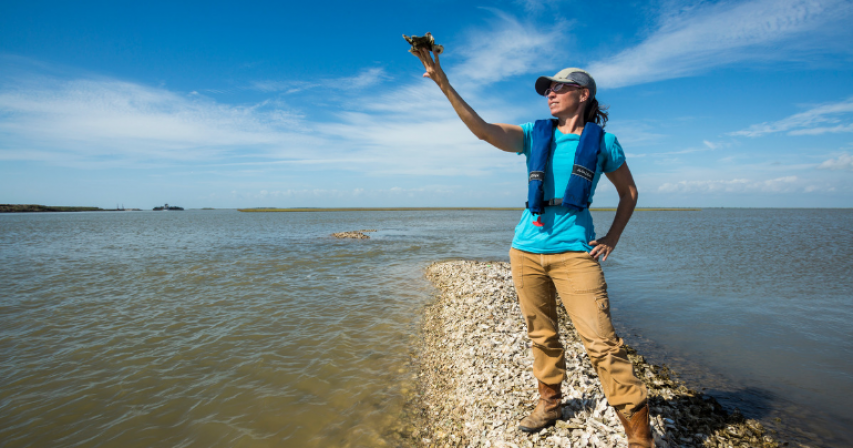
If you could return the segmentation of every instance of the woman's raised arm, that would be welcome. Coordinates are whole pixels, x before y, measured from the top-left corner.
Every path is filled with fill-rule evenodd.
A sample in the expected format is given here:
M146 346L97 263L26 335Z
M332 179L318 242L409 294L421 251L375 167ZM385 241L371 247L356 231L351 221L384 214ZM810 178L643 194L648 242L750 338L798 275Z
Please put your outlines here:
M439 87L446 96L460 118L474 135L499 149L509 152L521 152L523 148L523 132L521 127L517 125L498 123L487 123L466 103L450 84L446 75L440 67L439 55L435 53L435 60L431 57L429 49L423 48L414 53L422 62L427 72L422 76L432 79Z

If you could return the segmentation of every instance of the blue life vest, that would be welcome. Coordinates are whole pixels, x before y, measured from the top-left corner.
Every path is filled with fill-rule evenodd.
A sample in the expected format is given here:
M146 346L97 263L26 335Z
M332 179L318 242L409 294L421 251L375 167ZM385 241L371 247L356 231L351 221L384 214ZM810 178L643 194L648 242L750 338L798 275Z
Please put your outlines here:
M592 122L586 123L580 137L575 156L573 168L566 190L562 198L556 198L545 200L543 188L547 163L550 156L556 120L548 119L535 121L532 135L531 160L529 167L528 199L527 206L533 215L544 213L544 207L551 205L559 205L577 211L581 211L588 208L591 189L596 170L597 160L604 131L600 126Z

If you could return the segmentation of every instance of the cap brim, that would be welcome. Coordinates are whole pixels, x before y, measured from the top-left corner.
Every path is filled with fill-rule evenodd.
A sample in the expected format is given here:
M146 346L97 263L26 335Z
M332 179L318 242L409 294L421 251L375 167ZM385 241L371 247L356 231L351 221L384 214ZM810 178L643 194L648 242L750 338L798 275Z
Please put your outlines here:
M543 96L545 95L545 91L550 88L552 82L556 82L563 83L581 85L576 82L571 80L562 79L558 79L553 77L541 76L536 80L535 85L535 89L537 93Z
M549 88L553 78L544 76L541 76L536 80L535 85L535 89L538 94L544 96L545 90Z

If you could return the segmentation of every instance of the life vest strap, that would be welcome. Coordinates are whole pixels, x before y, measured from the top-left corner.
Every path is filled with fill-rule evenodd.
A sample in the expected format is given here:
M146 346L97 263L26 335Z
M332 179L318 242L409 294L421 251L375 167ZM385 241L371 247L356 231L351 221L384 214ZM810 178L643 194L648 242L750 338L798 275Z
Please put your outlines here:
M595 123L591 122L586 123L578 141L571 174L564 193L562 199L545 200L544 182L549 160L553 151L554 129L556 125L556 119L536 120L532 131L530 152L528 156L528 199L525 207L534 215L539 215L544 211L544 207L558 205L577 211L581 211L589 207L593 183L597 169L597 159L599 154L604 133L603 129ZM537 220L533 225L542 226L541 220ZM559 192L554 192L550 194L559 194Z
M543 202L545 207L546 206L558 206L562 204L562 198L554 198ZM528 202L525 202L525 208L529 208L528 206Z

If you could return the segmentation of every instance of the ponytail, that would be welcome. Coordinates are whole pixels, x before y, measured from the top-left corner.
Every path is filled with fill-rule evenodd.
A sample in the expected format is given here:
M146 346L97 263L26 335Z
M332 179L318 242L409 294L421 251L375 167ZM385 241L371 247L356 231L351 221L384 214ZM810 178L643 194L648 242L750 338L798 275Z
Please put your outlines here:
M609 118L606 111L609 107L605 105L599 105L598 100L594 98L588 105L585 111L585 122L594 122L603 128L604 128Z

